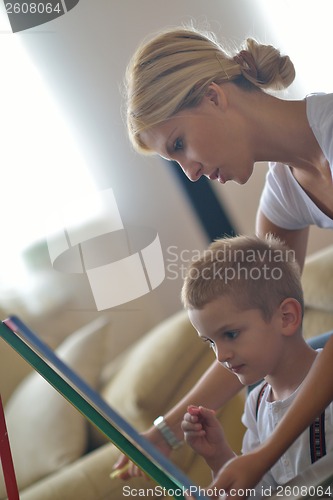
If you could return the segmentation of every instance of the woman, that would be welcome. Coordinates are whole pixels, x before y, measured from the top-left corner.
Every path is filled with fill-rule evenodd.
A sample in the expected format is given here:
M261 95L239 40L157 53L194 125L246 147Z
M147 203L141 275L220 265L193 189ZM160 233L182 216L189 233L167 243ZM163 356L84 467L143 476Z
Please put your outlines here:
M261 45L248 38L243 49L235 54L227 54L212 35L189 28L179 28L161 33L137 49L127 69L127 122L130 139L136 150L145 154L158 154L166 159L176 161L191 180L196 182L202 175L224 184L231 179L243 185L251 177L255 162L270 161L269 168L257 215L257 234L263 236L269 232L281 238L292 248L301 267L304 263L309 227L314 224L320 227L333 228L333 195L332 180L333 158L333 95L312 95L301 101L287 101L266 93L264 89L273 90L286 88L294 81L295 71L292 62L272 46ZM163 421L146 432L145 436L167 454L182 436L180 424L188 404L199 404L214 408L220 407L240 389L240 383L216 361L189 394L165 416ZM129 470L121 475L124 479L140 472L132 465ZM115 467L120 468L127 462L124 456Z

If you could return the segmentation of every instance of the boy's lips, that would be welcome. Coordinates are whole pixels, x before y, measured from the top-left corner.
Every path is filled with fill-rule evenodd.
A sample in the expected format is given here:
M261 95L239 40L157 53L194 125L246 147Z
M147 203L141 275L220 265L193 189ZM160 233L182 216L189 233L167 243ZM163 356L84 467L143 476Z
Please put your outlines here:
M226 365L229 370L236 374L240 372L243 368L245 366L244 364L236 365L232 365L228 363Z

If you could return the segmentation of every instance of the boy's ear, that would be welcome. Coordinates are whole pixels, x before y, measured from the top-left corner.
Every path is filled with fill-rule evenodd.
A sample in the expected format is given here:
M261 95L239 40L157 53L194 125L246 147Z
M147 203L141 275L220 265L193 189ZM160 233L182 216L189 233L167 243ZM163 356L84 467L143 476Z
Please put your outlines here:
M286 298L280 305L281 322L282 324L283 334L287 336L292 335L299 329L302 323L302 310L301 305L296 299L292 298Z

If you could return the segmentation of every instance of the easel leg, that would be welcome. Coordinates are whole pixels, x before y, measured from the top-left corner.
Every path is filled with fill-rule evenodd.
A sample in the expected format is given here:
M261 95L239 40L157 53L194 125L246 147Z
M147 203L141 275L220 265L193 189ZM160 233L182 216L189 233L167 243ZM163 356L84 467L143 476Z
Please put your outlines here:
M0 397L0 454L2 465L4 478L8 497L8 500L19 500L19 496L13 462L11 453L10 446L4 413L1 396Z

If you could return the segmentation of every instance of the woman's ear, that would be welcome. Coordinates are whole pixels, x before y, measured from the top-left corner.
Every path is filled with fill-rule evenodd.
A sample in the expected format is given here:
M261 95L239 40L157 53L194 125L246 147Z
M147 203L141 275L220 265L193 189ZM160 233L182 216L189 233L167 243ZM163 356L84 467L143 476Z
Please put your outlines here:
M209 86L204 98L205 99L213 104L218 107L219 106L223 108L221 109L225 109L227 105L227 99L226 94L223 89L222 86L219 85L214 82L212 82Z
M293 298L286 298L280 305L280 313L282 329L282 333L287 336L291 336L301 327L302 321L302 308L300 302Z

